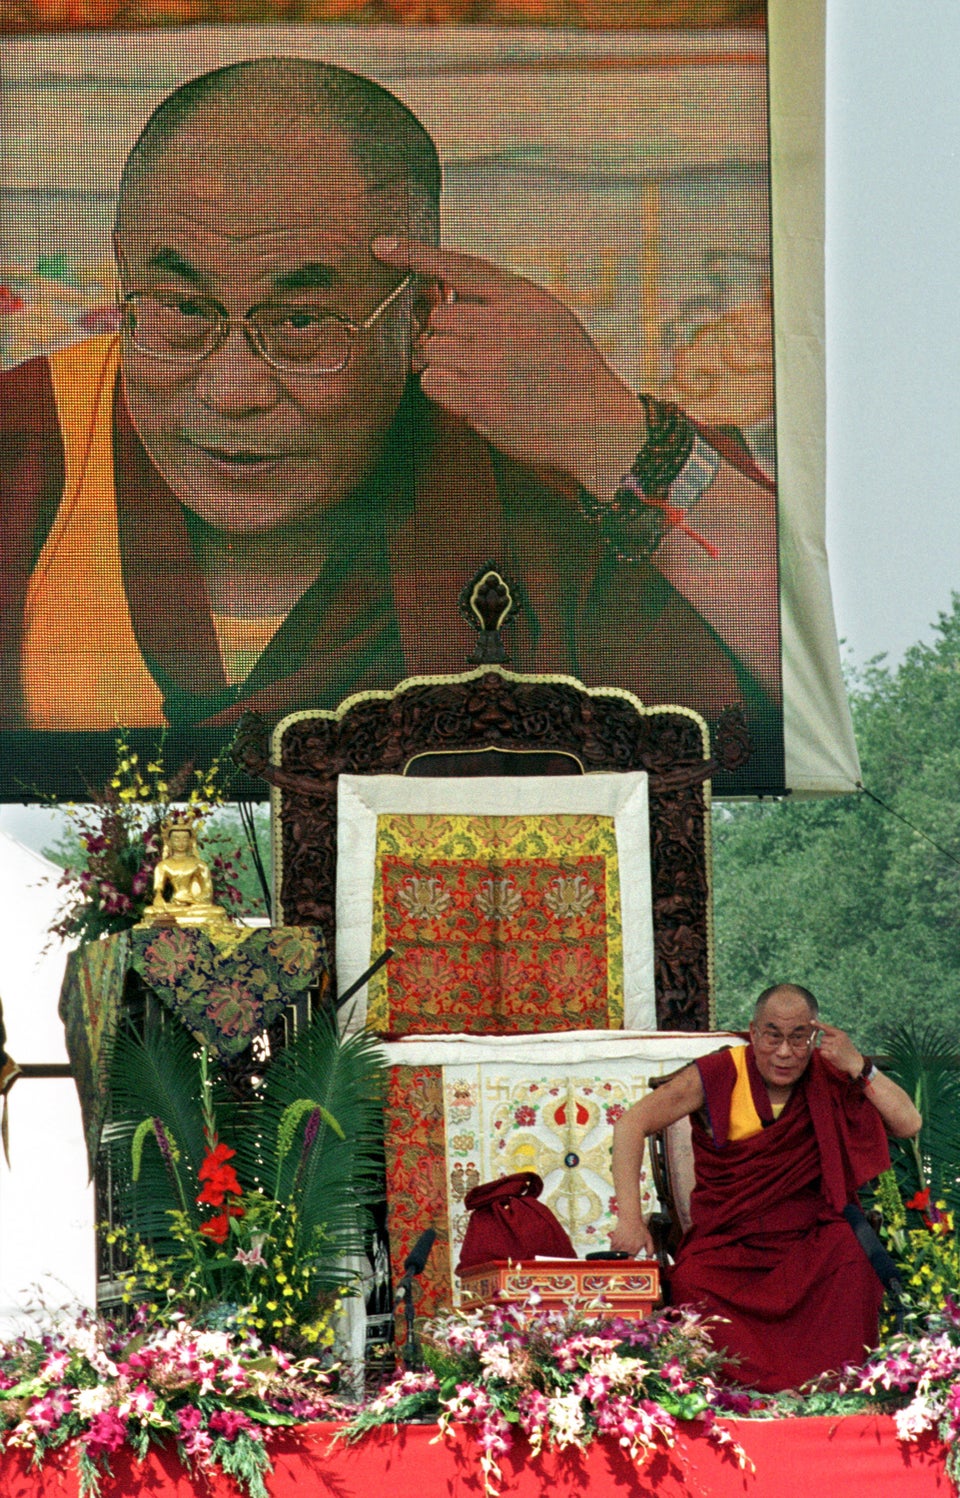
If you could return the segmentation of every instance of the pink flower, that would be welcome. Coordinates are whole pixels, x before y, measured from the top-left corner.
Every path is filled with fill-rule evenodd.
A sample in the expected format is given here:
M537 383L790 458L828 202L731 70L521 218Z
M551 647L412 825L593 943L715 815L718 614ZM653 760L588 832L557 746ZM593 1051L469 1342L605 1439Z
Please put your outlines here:
M184 1451L188 1457L203 1462L208 1458L212 1449L212 1440L209 1434L202 1428L203 1422L202 1412L195 1406L187 1406L177 1412L180 1440Z
M95 1461L108 1456L122 1447L126 1440L126 1427L115 1409L109 1408L94 1415L90 1420L84 1440L84 1445L91 1458Z
M209 1429L229 1442L233 1442L241 1431L250 1431L255 1429L254 1423L245 1415L238 1411L230 1409L223 1409L212 1412L209 1421Z
M70 1361L69 1355L64 1349L50 1354L40 1369L40 1376L52 1380L60 1380L65 1373Z
M123 1413L127 1416L134 1416L142 1418L150 1415L155 1408L156 1398L153 1392L147 1385L140 1382L123 1402Z
M62 1419L72 1411L72 1402L67 1395L60 1391L53 1391L30 1405L27 1411L27 1418L40 1434L48 1434L58 1427Z

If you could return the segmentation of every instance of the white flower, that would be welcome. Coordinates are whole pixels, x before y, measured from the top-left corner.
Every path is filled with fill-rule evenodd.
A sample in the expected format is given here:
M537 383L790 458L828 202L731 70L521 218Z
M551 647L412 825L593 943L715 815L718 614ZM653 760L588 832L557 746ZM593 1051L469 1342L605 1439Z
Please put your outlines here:
M925 1394L919 1392L906 1408L894 1412L894 1419L899 1439L905 1441L914 1440L935 1425L942 1411L940 1404L934 1402Z
M503 1342L498 1342L482 1349L480 1353L480 1362L490 1375L509 1381L513 1378L514 1372L510 1349Z
M21 1421L10 1431L6 1438L7 1445L28 1448L35 1446L38 1438L38 1431L27 1421Z
M99 1385L89 1388L84 1388L77 1391L75 1403L77 1411L82 1418L88 1419L109 1407L113 1401L113 1395L110 1389L104 1385Z
M617 1388L629 1386L638 1376L642 1377L646 1370L638 1358L625 1358L614 1352L604 1355L592 1357L589 1366L589 1372L597 1378L608 1378L612 1387Z
M196 1352L201 1356L214 1357L226 1357L231 1351L231 1338L226 1332L209 1331L198 1334L195 1341Z
M559 1448L563 1448L568 1445L574 1445L583 1451L584 1414L580 1398L575 1392L551 1397L548 1402L547 1417Z

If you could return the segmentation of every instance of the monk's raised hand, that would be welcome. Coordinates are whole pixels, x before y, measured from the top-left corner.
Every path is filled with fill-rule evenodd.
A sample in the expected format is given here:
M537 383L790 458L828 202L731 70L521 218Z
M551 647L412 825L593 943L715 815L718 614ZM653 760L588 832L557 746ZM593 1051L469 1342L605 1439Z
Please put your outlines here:
M598 476L598 453L604 454L599 466L619 474L627 469L645 437L644 415L633 393L606 362L574 314L550 293L523 277L507 273L481 258L395 236L380 236L371 243L377 259L420 276L432 289L429 314L416 341L414 361L426 396L462 418L504 452L521 462L554 469L572 476L596 492L607 476Z
M819 1034L819 1049L822 1056L833 1064L838 1070L846 1072L853 1077L859 1076L864 1064L864 1056L847 1034L842 1030L815 1020L815 1027Z

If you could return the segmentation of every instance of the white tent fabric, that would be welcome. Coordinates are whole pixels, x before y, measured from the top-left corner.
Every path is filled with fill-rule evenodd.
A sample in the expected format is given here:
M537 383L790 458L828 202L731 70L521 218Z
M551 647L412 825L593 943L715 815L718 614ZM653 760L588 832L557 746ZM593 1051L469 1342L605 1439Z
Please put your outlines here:
M95 1292L94 1211L93 1188L89 1185L78 1100L71 1079L19 1078L9 1097L10 1167L0 1157L0 1336L20 1327L22 1308L40 1298L50 1306L76 1301L92 1306ZM57 1007L67 948L47 935L61 899L56 887L60 869L0 830L0 984L9 1053L19 1064L64 1063L67 1058Z

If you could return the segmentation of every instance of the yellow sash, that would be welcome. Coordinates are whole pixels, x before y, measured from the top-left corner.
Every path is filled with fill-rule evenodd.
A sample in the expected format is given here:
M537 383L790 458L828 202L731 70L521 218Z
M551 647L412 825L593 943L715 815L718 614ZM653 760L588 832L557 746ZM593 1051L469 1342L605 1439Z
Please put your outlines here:
M22 680L28 723L32 728L54 730L150 727L163 724L162 696L145 665L137 645L122 578L113 469L112 406L120 343L114 335L95 338L57 352L50 359L51 376L65 453L65 493L29 584L26 603L22 666Z
M731 1143L748 1138L762 1130L763 1124L753 1099L747 1064L748 1046L734 1048L730 1051L736 1070L736 1079L731 1097L728 1139ZM784 1105L771 1104L774 1117L778 1117Z

